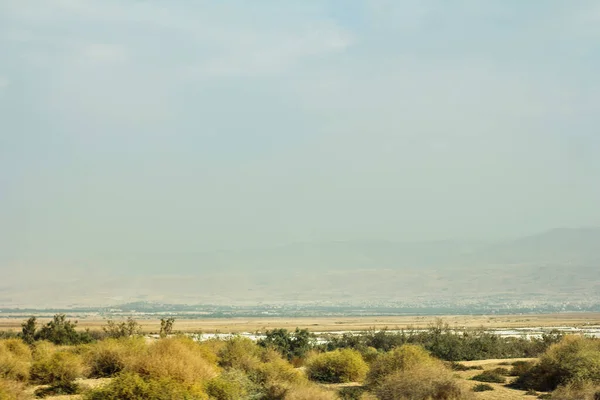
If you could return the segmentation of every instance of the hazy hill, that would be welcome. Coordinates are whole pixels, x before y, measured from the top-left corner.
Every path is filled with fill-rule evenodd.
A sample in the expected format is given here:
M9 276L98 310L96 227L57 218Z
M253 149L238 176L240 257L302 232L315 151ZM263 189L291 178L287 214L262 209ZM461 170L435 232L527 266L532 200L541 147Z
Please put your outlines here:
M562 265L579 265L600 266L600 228L581 228L579 229L556 229L541 234L530 236L507 242L499 243L480 249L477 254L480 260L492 264L517 263L528 263Z
M275 248L182 255L171 255L158 257L154 260L159 268L162 262L178 260L178 263L172 263L173 271L192 272L200 270L206 272L216 269L242 270L317 271L371 269L436 268L489 266L511 264L594 266L600 265L600 228L583 228L581 229L558 229L514 240L490 244L448 241L403 243L383 241L361 242L298 243Z
M279 302L367 302L382 303L409 301L442 301L458 303L473 299L546 300L600 300L600 228L559 229L510 241L488 244L445 242L408 243L372 242L303 243L268 249L191 254L150 254L93 260L81 268L56 269L31 273L23 270L7 275L0 286L0 305L96 305L141 300L151 300L175 303L249 304Z

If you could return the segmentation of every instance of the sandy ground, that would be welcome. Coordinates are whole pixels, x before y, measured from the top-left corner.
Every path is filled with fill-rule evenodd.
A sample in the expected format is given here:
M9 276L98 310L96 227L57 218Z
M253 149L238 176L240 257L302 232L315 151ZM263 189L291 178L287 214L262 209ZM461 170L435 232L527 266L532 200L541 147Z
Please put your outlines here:
M505 384L487 383L495 389L490 391L474 393L476 399L489 400L499 400L536 399L538 396L526 396L524 391L508 388ZM521 359L501 360L503 359L491 360L482 360L466 362L461 362L461 364L469 366L480 366L484 368L484 370L490 370L500 367L510 369L511 366L504 365L502 363L518 361L535 361L536 359L519 358ZM460 378L460 384L466 389L471 390L478 382L470 380L473 376L480 374L482 370L471 370L469 371L459 371L455 372L455 375ZM507 377L507 383L508 383L515 379L514 377Z
M511 328L569 326L578 327L594 325L600 326L600 313L563 313L565 314L486 316L403 316L381 317L326 317L304 318L238 318L206 319L176 319L174 327L175 331L212 333L216 332L225 333L264 331L268 329L280 328L295 329L296 327L307 328L312 331L358 331L372 328L381 329L386 327L390 329L414 327L415 328L424 328L430 325L440 318L454 328ZM0 330L20 330L23 318L0 318ZM158 332L161 322L157 319L138 320L145 333ZM80 319L78 327L99 330L107 321L98 319ZM43 323L47 320L40 319L39 323Z

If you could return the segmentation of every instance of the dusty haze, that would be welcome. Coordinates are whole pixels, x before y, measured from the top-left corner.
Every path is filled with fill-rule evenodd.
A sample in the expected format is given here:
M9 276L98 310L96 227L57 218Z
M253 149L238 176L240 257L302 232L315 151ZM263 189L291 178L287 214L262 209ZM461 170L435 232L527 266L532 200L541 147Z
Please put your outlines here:
M0 0L0 305L105 303L141 299L211 302L307 301L324 298L405 299L433 294L482 296L497 288L500 296L568 296L576 292L594 300L598 295L598 230L600 223L600 97L599 8L597 2L448 1L413 1L227 2L91 1L49 0L32 5L22 1ZM485 276L502 276L495 286Z

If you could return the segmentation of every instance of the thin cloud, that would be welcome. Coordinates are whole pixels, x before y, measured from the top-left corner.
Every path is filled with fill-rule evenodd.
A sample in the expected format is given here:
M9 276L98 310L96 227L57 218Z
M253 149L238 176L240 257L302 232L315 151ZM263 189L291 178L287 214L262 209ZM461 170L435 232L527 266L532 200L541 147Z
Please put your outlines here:
M334 26L326 26L315 28L310 28L303 32L295 32L277 36L269 35L264 33L256 36L253 41L243 40L223 50L223 54L208 60L197 66L197 71L200 76L204 74L211 76L249 76L281 73L305 60L314 57L342 52L352 45L352 39L350 34Z
M93 44L89 44L84 46L81 52L83 58L92 62L113 63L122 62L127 59L126 50L121 46L108 44L97 43Z

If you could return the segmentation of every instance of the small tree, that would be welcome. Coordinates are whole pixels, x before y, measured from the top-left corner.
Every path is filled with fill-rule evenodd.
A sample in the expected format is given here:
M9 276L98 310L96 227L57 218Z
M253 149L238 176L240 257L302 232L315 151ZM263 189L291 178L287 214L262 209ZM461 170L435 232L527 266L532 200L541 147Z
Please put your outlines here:
M121 323L117 323L110 319L107 320L107 324L102 328L107 335L112 338L129 337L139 335L141 332L141 327L132 317L128 317L127 321L122 321Z
M82 334L78 333L76 330L77 321L73 322L66 319L66 314L56 314L53 319L40 329L36 336L36 339L43 340L47 340L58 345L70 345L90 342L92 339L87 332Z
M21 337L27 344L32 345L35 340L36 331L37 327L36 317L32 316L21 324L22 328L22 332Z
M263 347L270 347L275 349L280 352L283 356L289 360L296 358L302 358L314 347L315 341L315 336L306 329L301 329L297 328L294 332L290 333L285 329L275 329L271 331L267 331L264 339L259 340L258 344Z
M170 317L166 319L165 318L161 318L160 337L163 338L167 337L168 335L172 334L173 328L173 327L175 320L173 317Z

